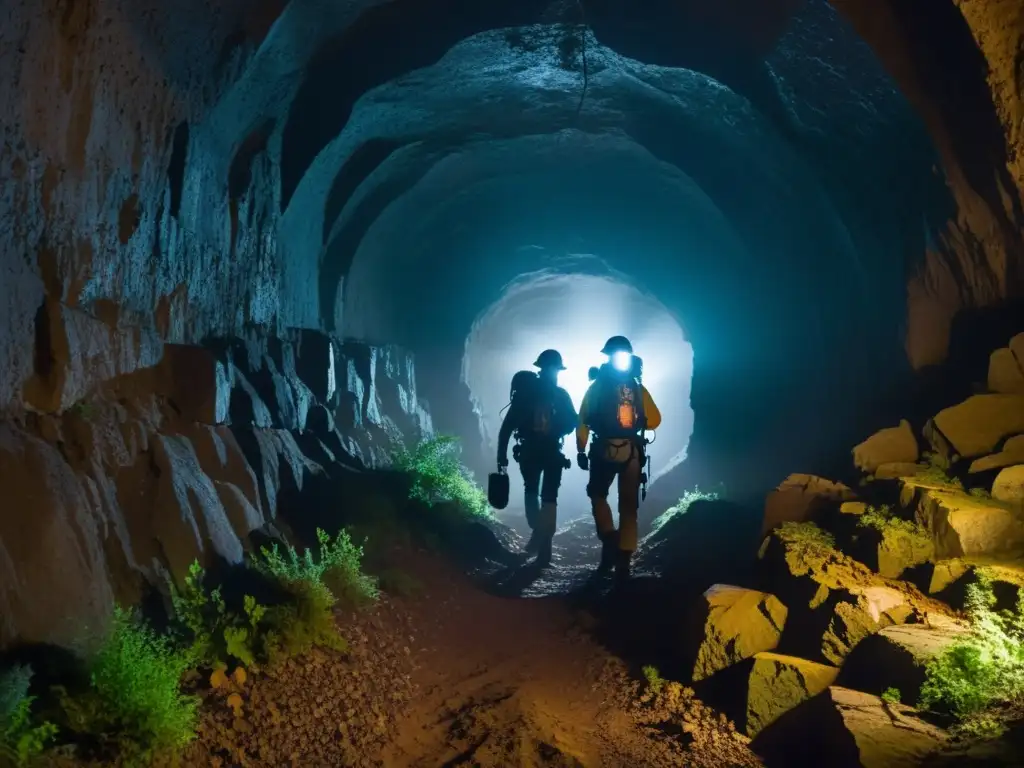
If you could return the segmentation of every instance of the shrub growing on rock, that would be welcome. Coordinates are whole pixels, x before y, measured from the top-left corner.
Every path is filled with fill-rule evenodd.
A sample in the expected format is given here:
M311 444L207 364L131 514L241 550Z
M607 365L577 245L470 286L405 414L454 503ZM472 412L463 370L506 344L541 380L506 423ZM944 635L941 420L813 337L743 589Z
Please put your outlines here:
M29 696L29 687L32 675L32 669L23 665L16 665L0 673L0 765L11 764L20 768L31 764L43 751L56 734L57 727L49 722L34 722L32 715L33 697Z
M241 611L229 610L219 587L208 591L204 585L205 571L194 561L181 589L172 588L172 599L175 616L188 638L191 656L197 664L217 668L226 668L231 661L247 666L255 664L258 656L264 658L269 655L272 640L271 629L265 621L266 607L259 605L252 596L245 595Z
M667 523L676 516L685 514L693 503L701 500L712 501L719 499L719 494L715 492L703 492L697 486L691 491L685 492L680 498L678 502L654 519L651 526L651 533L658 531Z
M191 655L175 646L169 637L159 635L143 622L137 613L116 608L111 624L98 650L88 661L90 686L88 690L74 696L62 695L62 702L70 727L106 748L119 752L126 763L144 762L154 755L178 750L194 738L198 700L181 692L182 675L194 664Z
M990 583L983 579L967 587L967 613L972 625L970 631L928 664L921 694L921 707L953 716L961 721L961 728L972 733L991 730L993 723L985 714L988 709L1000 703L1024 701L1024 593L1019 598L1016 612L998 612L994 610L996 599Z
M778 536L783 542L813 551L825 551L835 549L836 543L832 534L824 530L814 523L810 522L784 522L778 529Z
M397 470L408 473L412 477L411 498L430 505L452 501L470 515L487 518L493 517L485 492L474 482L468 470L461 462L459 456L460 445L457 437L444 435L423 441L412 451L402 448L398 449L393 456L393 464Z
M253 561L257 569L280 584L293 598L292 605L272 607L268 612L274 639L280 642L280 650L290 655L303 652L314 644L345 651L348 647L338 633L332 610L337 603L347 608L361 608L375 601L379 596L377 581L362 571L363 548L352 542L348 532L342 529L333 540L324 530L317 529L319 551L316 558L308 548L301 556L291 545L285 545L283 554L278 545L264 547Z

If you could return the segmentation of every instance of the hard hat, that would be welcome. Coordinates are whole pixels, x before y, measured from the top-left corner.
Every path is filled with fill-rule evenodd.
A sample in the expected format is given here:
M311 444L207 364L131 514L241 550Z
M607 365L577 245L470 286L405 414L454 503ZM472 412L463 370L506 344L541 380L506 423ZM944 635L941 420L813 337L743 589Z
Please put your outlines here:
M614 336L609 338L601 352L602 354L610 356L618 352L626 352L632 355L633 351L631 343L625 336Z
M557 351L553 349L549 349L542 352L535 361L534 366L542 370L547 369L565 370L561 354Z

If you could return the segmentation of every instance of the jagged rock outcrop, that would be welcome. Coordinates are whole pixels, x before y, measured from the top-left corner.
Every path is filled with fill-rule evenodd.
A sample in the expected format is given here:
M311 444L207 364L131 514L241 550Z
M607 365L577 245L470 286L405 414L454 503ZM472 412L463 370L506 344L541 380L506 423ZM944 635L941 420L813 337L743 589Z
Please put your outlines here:
M77 393L73 407L0 423L0 485L4 490L3 513L0 517L0 567L4 575L0 589L0 646L16 640L70 644L81 639L84 628L100 628L114 600L134 601L145 581L162 587L166 579L182 579L192 561L238 563L245 556L252 531L272 529L279 515L302 518L316 484L329 485L339 472L385 466L393 449L431 435L431 422L416 394L415 374L410 357L398 349L339 342L321 334L301 332L280 339L258 335L211 341L206 348L164 345L165 356L98 385L93 379L85 397L69 384L53 391ZM62 394L47 401L54 407L66 405L69 396ZM345 419L335 427L334 415L342 413ZM308 419L315 408L324 418Z

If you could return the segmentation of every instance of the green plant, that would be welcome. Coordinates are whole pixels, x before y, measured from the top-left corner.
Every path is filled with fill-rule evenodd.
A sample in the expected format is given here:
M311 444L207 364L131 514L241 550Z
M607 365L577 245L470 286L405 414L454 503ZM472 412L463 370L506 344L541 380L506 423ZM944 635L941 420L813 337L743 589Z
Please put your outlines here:
M896 705L901 703L902 697L900 690L894 687L888 687L881 695L882 701L890 705Z
M777 530L777 535L783 542L813 550L818 551L835 549L835 539L831 534L812 522L784 522Z
M991 492L981 487L977 487L970 489L969 494L973 497L984 500L991 500Z
M190 646L190 653L197 663L213 667L226 667L232 659L245 666L253 666L259 657L269 657L269 646L273 641L272 629L264 622L266 608L258 604L253 597L246 595L243 601L243 610L239 612L230 610L223 597L219 587L209 591L205 587L205 572L196 560L191 565L180 590L172 585L171 594L175 617L186 632Z
M61 698L72 730L97 738L103 745L118 749L125 761L144 763L154 755L178 750L195 738L198 700L182 693L181 676L193 665L194 657L173 644L169 637L158 635L134 612L115 608L110 627L98 650L89 661L91 686L88 691L70 697L65 691Z
M892 536L909 540L913 544L921 546L929 546L931 538L925 528L915 521L907 520L896 515L887 504L877 507L870 507L858 518L858 526L873 529L884 535L888 533Z
M956 489L963 490L962 481L949 475L950 463L946 458L935 452L925 452L923 456L927 465L925 469L918 473L917 479L938 485L951 487Z
M975 736L999 730L998 723L985 712L994 705L1006 702L1018 703L1024 700L1024 592L1019 596L1015 612L998 612L994 610L996 600L989 580L982 578L967 587L967 613L971 628L966 635L949 646L926 666L926 679L922 688L920 705L924 708L951 715L960 720L964 729Z
M422 442L412 451L398 447L393 456L393 464L396 469L409 474L412 479L410 497L430 505L446 502L453 502L470 515L487 518L493 517L486 494L475 482L459 458L459 442L457 437L443 435Z
M19 768L30 764L41 755L57 734L57 726L47 721L38 723L33 721L31 708L34 700L28 693L33 671L28 666L16 665L0 673L0 757Z
M713 491L709 492L700 491L699 487L694 487L694 489L686 492L680 497L679 501L656 518L652 524L652 533L661 529L664 525L677 516L685 514L693 503L697 501L713 501L719 499L719 494Z
M378 599L379 591L376 580L362 570L363 548L353 543L347 531L341 530L333 540L325 531L318 529L316 533L319 547L317 558L308 548L301 556L292 545L285 545L283 553L277 544L263 548L253 561L256 568L282 586L291 596L292 604L272 607L267 615L280 651L289 655L302 652L313 645L321 645L341 651L347 650L347 645L338 632L333 613L334 606L339 603L348 608L360 608Z
M306 582L326 587L341 604L347 607L361 607L376 600L379 596L379 590L375 579L362 570L363 547L354 543L346 530L342 529L333 540L325 531L317 528L318 558L307 548L301 557L292 545L285 545L284 555L276 543L269 548L263 547L256 561L257 568L280 583Z
M649 689L652 694L656 696L661 693L665 686L667 681L661 677L659 670L654 665L647 665L642 668L642 672L647 683Z

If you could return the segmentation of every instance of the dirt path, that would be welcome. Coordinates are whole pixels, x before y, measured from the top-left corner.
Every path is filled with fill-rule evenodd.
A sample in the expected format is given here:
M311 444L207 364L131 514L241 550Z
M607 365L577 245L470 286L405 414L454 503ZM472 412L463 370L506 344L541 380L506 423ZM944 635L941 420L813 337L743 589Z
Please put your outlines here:
M663 706L639 704L636 685L630 683L624 666L592 641L561 599L502 599L478 590L461 574L436 561L424 558L413 569L427 586L421 600L410 606L410 619L419 632L420 645L414 681L419 692L394 741L380 756L386 766L669 766L735 766L758 765L741 738L694 700L681 696L673 714Z
M760 765L741 736L677 685L653 701L645 701L639 685L629 679L625 666L592 640L562 599L503 598L488 594L447 563L421 552L401 553L401 570L420 586L415 595L385 598L369 613L339 619L352 647L348 655L319 651L255 677L240 688L209 693L200 740L189 750L189 765L426 768L461 766L485 768L529 768L533 766L574 766L620 768L684 766L723 768ZM233 711L226 701L230 692L238 693L242 704Z

